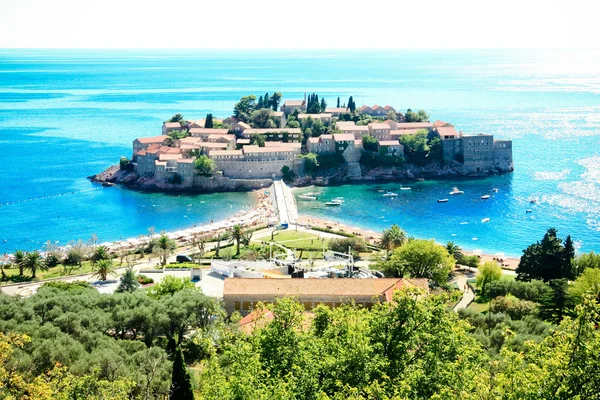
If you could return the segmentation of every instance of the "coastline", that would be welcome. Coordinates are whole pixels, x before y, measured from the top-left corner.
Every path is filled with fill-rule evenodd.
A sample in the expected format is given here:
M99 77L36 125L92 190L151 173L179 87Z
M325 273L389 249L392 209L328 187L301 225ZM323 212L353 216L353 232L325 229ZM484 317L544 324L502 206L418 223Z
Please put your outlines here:
M374 244L381 239L381 233L376 232L368 229L349 225L322 218L299 214L298 223L307 226L318 226L322 228L326 228L338 230L347 233L352 233L361 237L371 244ZM502 260L502 269L515 270L519 264L520 258L501 255L494 255L475 250L462 249L463 254L471 256L471 255L475 255L479 256L482 262L495 261Z

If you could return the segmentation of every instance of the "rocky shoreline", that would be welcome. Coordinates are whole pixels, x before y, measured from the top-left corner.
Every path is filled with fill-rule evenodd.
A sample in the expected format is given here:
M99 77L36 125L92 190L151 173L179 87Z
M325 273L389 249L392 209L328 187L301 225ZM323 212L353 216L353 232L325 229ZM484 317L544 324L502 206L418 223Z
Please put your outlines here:
M407 181L422 179L440 179L452 177L476 178L513 172L512 164L497 163L493 170L477 172L464 168L461 164L455 163L443 166L433 163L422 167L408 164L401 167L380 167L368 170L361 166L354 166L360 168L360 175L356 174L356 168L350 173L351 169L348 164L327 172L321 176L296 178L290 185L300 187L313 185L320 186L326 186L332 184L384 181ZM169 192L206 193L223 192L250 191L266 188L272 184L272 179L232 179L218 175L209 178L196 176L192 185L185 186L156 180L151 177L140 177L135 171L120 170L119 165L114 165L99 173L88 177L91 181L106 185L119 184L134 190L157 192Z

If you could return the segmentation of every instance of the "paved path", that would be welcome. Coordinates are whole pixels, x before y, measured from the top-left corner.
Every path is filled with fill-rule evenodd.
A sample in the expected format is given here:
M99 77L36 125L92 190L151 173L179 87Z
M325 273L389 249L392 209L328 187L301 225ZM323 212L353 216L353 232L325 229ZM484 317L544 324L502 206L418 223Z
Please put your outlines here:
M292 224L296 223L298 216L297 206L291 190L283 181L279 180L280 181L274 181L273 185L274 193L274 205L276 206L279 217L279 221L281 224L285 223Z
M460 274L456 276L455 281L462 292L464 294L458 304L454 307L453 311L457 312L456 311L467 308L470 303L475 299L475 294L471 288L471 287L467 285L467 276Z

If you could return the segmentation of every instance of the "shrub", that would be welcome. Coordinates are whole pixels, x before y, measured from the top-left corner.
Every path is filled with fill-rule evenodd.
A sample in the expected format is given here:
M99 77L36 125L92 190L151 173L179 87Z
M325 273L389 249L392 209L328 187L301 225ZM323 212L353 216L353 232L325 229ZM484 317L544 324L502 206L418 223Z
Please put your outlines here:
M137 279L140 284L143 285L154 283L154 282L153 278L151 278L145 275L140 274L140 275L137 276Z
M519 299L513 296L506 296L504 297L498 297L494 299L491 305L491 311L497 313L504 313L508 315L513 319L521 319L528 315L536 315L538 311L538 304L531 301Z
M542 281L536 280L529 282L501 279L497 281L491 282L488 287L488 292L491 299L500 296L505 296L509 294L517 298L530 301L539 302L551 293L551 289L545 284Z
M329 243L329 248L333 251L342 253L346 253L351 246L353 252L364 252L368 251L367 245L363 239L356 237L352 236L352 237L332 239Z

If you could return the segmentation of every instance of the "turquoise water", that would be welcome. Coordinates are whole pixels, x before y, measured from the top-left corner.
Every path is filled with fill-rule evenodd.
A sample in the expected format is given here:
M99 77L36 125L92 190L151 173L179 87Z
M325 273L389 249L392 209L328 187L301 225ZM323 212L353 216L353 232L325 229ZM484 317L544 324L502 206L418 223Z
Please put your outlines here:
M502 177L465 181L425 182L407 193L397 191L399 184L328 187L326 196L343 195L348 203L337 210L301 206L301 211L378 229L397 222L412 235L455 241L467 248L515 254L553 225L563 234L571 233L582 250L600 250L600 53L558 51L395 51L359 52L337 51L302 52L198 51L130 51L0 50L0 142L3 150L0 189L0 252L39 247L46 240L65 242L97 234L101 242L144 234L150 226L169 231L228 216L251 204L250 196L242 193L189 196L172 196L134 192L116 188L101 189L84 178L116 162L121 155L130 155L134 137L159 134L162 121L179 111L189 118L202 118L209 112L221 116L230 115L234 102L244 94L280 90L290 99L315 90L333 105L337 97L353 96L358 104L391 104L398 108L426 108L434 119L447 120L465 132L489 132L514 141L515 173ZM455 185L467 192L445 204L434 203ZM377 188L390 189L402 195L395 200L383 198ZM495 186L501 190L484 204L478 197ZM539 199L535 207L528 204L531 197Z

